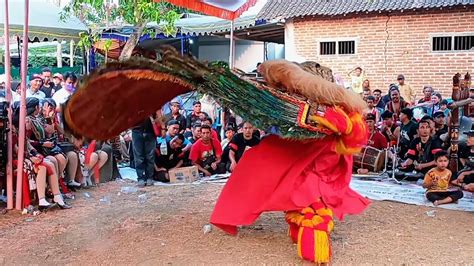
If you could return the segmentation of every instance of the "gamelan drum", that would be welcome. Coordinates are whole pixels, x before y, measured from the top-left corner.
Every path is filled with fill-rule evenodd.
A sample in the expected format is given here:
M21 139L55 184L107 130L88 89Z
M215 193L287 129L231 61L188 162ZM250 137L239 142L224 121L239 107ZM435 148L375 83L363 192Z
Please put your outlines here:
M385 157L385 150L379 150L369 146L367 146L362 149L360 153L353 155L353 167L356 169L367 169L371 172L378 172L382 171L384 167Z

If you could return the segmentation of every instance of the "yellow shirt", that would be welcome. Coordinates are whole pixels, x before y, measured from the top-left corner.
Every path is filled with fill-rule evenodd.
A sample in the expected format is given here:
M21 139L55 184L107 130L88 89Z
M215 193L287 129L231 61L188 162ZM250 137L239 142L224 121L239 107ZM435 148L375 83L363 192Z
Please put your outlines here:
M426 186L427 188L427 192L441 192L448 191L449 184L452 174L450 170L449 169L445 169L441 171L435 167L427 172L424 178L423 184L425 188Z
M411 104L413 102L415 102L416 96L416 94L409 84L405 84L403 85L399 85L400 93L401 97L407 102Z
M353 91L357 93L361 93L363 92L363 88L362 86L363 82L365 79L364 75L357 76L353 75L351 77L351 86Z

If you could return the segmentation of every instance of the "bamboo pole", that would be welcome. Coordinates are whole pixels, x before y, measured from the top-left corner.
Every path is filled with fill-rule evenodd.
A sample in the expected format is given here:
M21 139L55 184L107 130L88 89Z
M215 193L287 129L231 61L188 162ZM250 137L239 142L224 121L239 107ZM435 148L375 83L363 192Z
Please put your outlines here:
M9 20L9 13L8 0L5 0L5 14L4 29L5 51L5 67L6 85L5 83L6 98L8 105L8 122L9 130L7 134L7 163L6 167L7 185L7 209L13 209L13 164L12 166L13 158L12 131L13 127L12 122L12 103L11 76L10 47Z
M29 0L24 0L25 5L24 9L25 15L23 33L23 42L21 64L21 93L20 116L19 127L18 140L18 158L17 175L16 198L16 209L21 211L22 207L22 188L23 170L23 166L25 154L25 128L26 106L26 94L28 66L28 34L29 12Z

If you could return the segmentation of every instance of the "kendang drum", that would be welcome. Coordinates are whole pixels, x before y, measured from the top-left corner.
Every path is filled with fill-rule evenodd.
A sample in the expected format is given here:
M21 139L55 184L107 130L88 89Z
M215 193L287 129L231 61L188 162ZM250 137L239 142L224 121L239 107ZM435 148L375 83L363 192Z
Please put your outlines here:
M379 150L369 146L367 146L362 149L360 153L353 155L353 165L354 169L366 169L372 172L379 172L383 170L385 161L385 150Z

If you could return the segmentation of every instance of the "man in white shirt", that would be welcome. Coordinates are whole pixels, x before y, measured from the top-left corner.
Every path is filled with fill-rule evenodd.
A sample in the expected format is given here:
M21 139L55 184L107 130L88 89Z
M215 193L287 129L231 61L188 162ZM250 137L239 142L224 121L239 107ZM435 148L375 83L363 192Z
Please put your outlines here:
M45 96L44 92L40 91L41 85L42 87L43 80L41 76L41 75L36 74L32 74L30 77L30 85L28 89L26 91L26 97L34 97L40 99L40 100L45 99L46 96Z
M55 92L55 93L52 98L56 103L56 106L59 108L61 104L65 103L72 94L74 93L75 89L75 85L77 81L77 77L74 73L70 72L69 72L64 75L64 78L65 82L62 88Z

